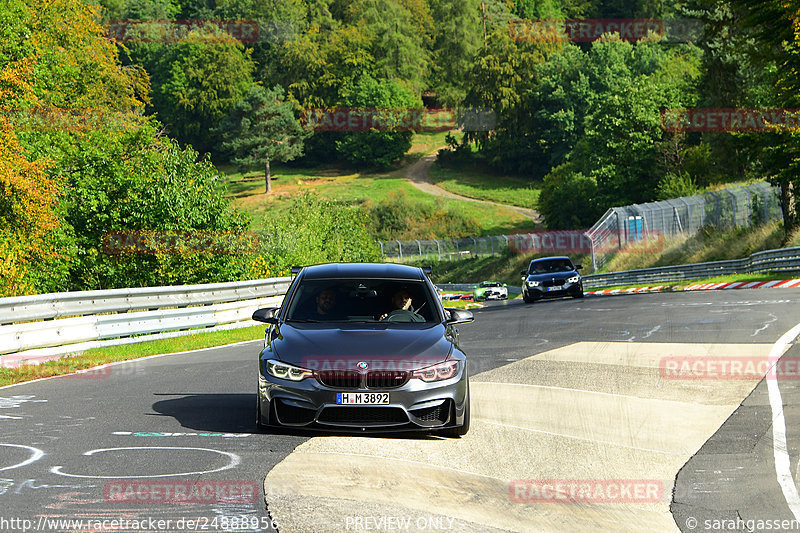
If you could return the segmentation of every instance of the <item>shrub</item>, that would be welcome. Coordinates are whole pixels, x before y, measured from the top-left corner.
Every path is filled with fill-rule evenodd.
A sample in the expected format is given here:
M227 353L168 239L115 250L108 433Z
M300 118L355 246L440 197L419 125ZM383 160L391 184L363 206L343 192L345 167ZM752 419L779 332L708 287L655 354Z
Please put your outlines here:
M468 237L481 234L481 224L473 217L468 216L456 210L444 208L439 204L411 200L404 191L390 193L385 199L367 205L370 214L372 231L376 238L382 241L399 239L400 240Z
M538 200L538 209L545 219L545 224L548 229L572 229L589 227L597 220L602 213L596 202L598 191L597 183L594 178L575 171L569 162L555 168L545 176L541 193Z
M696 195L699 191L693 179L687 174L683 172L668 173L662 178L657 187L657 200L666 200L686 196Z
M380 251L377 243L368 228L368 217L366 211L360 207L337 202L308 193L292 199L288 208L280 217L270 217L265 222L265 228L260 235L260 259L264 275L279 275L286 272L291 265L306 265L327 262L339 262L380 261Z

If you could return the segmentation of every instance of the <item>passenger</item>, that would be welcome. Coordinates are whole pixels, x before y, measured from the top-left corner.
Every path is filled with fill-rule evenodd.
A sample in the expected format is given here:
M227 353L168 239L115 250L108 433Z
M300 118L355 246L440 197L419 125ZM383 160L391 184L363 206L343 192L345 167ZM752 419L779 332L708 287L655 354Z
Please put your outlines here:
M336 298L336 292L330 287L319 292L316 297L316 306L315 311L311 314L310 318L314 320L331 320L338 317L336 310L337 301Z

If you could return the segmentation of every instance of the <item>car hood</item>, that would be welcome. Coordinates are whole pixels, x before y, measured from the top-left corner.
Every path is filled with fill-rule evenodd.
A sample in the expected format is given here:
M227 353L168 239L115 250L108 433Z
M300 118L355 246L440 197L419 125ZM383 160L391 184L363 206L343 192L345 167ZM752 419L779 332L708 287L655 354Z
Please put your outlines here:
M359 363L366 363L370 369L416 369L443 361L450 355L454 344L445 337L445 327L440 324L391 324L361 324L332 326L325 324L284 324L279 327L271 344L271 352L264 352L270 357L275 357L288 363L312 369L356 369Z
M571 271L569 272L543 273L544 274L532 274L528 275L527 280L532 281L538 281L561 280L565 280L571 277L578 275L577 271Z

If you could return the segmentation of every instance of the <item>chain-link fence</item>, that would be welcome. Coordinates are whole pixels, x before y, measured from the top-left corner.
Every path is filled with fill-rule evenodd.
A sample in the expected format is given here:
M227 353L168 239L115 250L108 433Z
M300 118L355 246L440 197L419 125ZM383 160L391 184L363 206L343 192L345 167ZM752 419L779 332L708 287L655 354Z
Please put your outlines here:
M715 227L721 230L757 224L778 219L782 216L777 188L763 182L669 200L611 208L586 233L592 244L592 260L595 271L601 268L609 254L652 236L670 236L693 233L705 226Z
M608 256L634 243L641 243L651 238L693 233L706 225L722 229L752 225L781 218L778 189L765 183L757 183L676 199L611 208L588 230L535 231L531 233L470 238L379 242L384 258L398 261L427 260L449 261L479 256L499 254L508 249L521 253L549 253L553 255L591 254L594 272L601 268Z
M487 236L471 238L401 241L397 240L393 241L380 242L382 254L386 258L401 261L408 261L416 259L436 259L440 261L454 260L485 255L494 255L501 252L509 247L509 236Z

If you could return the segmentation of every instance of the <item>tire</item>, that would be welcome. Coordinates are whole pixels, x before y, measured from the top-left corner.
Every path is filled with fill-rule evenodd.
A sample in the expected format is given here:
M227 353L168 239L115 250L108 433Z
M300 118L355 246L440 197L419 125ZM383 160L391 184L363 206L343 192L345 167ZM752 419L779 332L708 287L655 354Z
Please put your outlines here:
M521 294L523 295L523 299L526 304L530 304L535 302L536 301L524 292Z
M582 288L581 288L579 292L573 295L574 298L584 298L584 292Z
M267 423L264 423L262 414L261 409L261 403L257 395L256 422L256 427L261 431L266 431L269 427L269 420L267 420Z
M441 434L446 437L453 438L459 438L467 433L470 427L470 404L469 385L467 385L466 404L464 414L464 420L463 425L455 427L448 428L442 431Z

